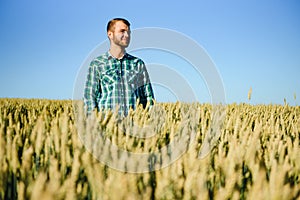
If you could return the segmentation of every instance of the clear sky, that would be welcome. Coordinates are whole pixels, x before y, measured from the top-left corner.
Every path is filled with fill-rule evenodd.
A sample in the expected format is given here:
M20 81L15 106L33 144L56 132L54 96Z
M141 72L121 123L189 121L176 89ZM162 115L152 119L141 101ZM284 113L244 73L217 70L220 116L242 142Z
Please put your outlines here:
M234 103L249 102L247 98L248 90L252 87L252 98L250 103L257 104L267 104L271 103L282 104L285 98L290 105L300 104L300 3L296 0L249 0L245 1L235 0L220 1L212 0L207 1L197 0L174 1L162 0L141 1L136 0L120 1L101 1L47 0L43 1L33 0L0 0L0 97L63 99L72 99L74 83L80 66L94 48L107 39L105 30L107 22L113 17L125 17L130 21L133 29L148 27L160 27L177 31L191 38L204 48L213 61L222 78L228 103ZM164 94L157 89L156 94L161 101L166 101ZM147 61L147 52L136 54ZM162 63L166 57L162 55ZM180 70L180 66L173 67ZM197 84L192 86L197 89ZM199 95L202 102L200 91Z

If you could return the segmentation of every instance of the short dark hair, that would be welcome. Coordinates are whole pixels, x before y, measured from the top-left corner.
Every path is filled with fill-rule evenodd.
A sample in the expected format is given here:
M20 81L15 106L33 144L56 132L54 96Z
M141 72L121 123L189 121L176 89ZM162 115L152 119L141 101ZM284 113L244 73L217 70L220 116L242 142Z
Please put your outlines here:
M110 31L112 31L116 22L118 21L122 21L124 23L130 28L130 24L129 21L123 18L115 18L111 20L110 20L107 25L107 32Z

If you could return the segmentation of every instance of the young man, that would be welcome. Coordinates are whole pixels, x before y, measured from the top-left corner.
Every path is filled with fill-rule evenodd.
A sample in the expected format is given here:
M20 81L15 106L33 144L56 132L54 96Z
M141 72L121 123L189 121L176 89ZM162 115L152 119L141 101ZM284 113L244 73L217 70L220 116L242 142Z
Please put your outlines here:
M145 107L148 102L152 105L154 98L153 91L145 65L142 60L127 53L125 49L130 44L130 24L126 19L116 18L108 22L107 27L107 34L110 41L110 49L104 54L94 59L91 63L89 68L84 93L84 100L87 112L89 113L95 109L99 110L104 109L113 109L117 107L120 115L126 116L130 108L135 109L137 101Z

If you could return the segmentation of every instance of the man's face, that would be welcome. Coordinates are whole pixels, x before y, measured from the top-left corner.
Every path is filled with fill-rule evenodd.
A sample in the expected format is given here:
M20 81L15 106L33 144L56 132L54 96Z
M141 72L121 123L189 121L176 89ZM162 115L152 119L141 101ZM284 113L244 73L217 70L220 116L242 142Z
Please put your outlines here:
M113 43L124 48L128 47L128 46L130 42L130 30L128 26L124 23L121 21L117 21L114 26L114 30L108 32L108 36Z

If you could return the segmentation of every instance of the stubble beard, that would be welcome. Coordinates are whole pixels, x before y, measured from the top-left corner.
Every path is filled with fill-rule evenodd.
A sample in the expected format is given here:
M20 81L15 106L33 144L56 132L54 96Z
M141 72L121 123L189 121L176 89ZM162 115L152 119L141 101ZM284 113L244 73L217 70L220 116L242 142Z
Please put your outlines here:
M128 47L130 42L130 38L124 39L120 38L122 39L120 39L116 37L115 38L114 36L113 41L115 44L116 45L121 47L126 48Z

